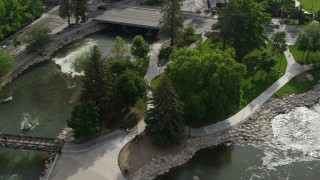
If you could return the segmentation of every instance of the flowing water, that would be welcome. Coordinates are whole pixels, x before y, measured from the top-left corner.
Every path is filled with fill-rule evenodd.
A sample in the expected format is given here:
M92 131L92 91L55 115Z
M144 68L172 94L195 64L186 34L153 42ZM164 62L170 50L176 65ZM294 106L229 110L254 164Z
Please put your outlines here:
M91 35L64 48L56 54L52 61L44 62L34 66L29 69L12 82L3 88L0 92L0 99L13 98L12 102L0 103L0 132L3 133L28 135L46 137L56 137L66 125L66 121L69 117L73 107L81 91L82 84L79 78L71 78L75 75L81 75L82 71L81 66L77 66L87 57L93 45L98 45L104 57L110 53L111 45L116 35L122 36L129 44L134 34L127 35L119 30L117 34L110 31L102 31ZM38 179L43 171L45 158L47 154L43 152L18 150L6 149L0 148L0 180L5 180L12 179L16 180L25 179ZM21 131L21 128L25 122L31 123L32 129L29 131ZM154 38L149 38L148 41L154 40Z
M279 115L274 118L271 123L274 134L283 145L277 147L265 144L261 145L248 144L242 145L226 146L222 145L211 149L200 150L190 161L183 165L172 170L163 176L158 178L158 180L192 180L195 175L201 180L213 179L218 180L258 179L277 180L320 180L320 161L319 157L320 153L320 105L318 104L311 108L299 107L288 113Z

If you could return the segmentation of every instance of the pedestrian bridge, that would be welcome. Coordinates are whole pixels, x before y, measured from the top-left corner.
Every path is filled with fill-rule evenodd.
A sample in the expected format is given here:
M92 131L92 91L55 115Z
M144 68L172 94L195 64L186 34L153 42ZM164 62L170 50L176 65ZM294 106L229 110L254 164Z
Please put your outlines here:
M56 152L61 153L61 150L64 144L64 141L60 139L46 138L40 137L26 136L20 135L4 134L0 134L0 148L9 148L18 149L33 150L51 152Z

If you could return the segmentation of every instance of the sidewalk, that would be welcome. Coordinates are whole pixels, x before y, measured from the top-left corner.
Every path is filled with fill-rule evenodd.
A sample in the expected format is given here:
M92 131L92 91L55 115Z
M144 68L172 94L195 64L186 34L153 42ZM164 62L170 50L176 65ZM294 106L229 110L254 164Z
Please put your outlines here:
M291 53L288 49L284 52L287 62L287 66L286 73L255 99L240 111L231 117L225 120L205 127L199 128L190 128L190 136L202 136L214 133L231 128L245 122L248 117L261 107L261 105L265 102L275 93L283 86L287 83L294 77L299 74L311 68L310 66L304 67L296 63ZM189 127L186 127L186 132L189 133Z

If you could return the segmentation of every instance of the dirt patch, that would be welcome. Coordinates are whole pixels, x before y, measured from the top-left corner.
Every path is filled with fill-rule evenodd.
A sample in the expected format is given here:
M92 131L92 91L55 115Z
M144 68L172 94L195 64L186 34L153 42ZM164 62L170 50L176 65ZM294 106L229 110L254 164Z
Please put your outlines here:
M153 144L152 143L149 137L148 137L143 134L141 134L138 139L138 146L135 142L134 139L124 146L119 155L118 160L119 165L120 169L122 172L126 177L130 177L140 168L151 161L153 157L171 155L177 154L179 153L185 148L186 144L187 136L184 137L182 143L178 146L162 148L157 146ZM125 174L125 170L127 170L127 174Z

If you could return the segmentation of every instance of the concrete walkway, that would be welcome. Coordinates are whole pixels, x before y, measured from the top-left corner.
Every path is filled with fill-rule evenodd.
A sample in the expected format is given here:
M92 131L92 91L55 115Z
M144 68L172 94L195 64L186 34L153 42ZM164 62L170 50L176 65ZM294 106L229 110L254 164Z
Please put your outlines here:
M265 102L275 93L283 86L287 83L294 77L299 74L311 68L309 67L311 66L302 66L295 62L295 61L290 51L287 49L284 53L288 63L287 64L287 68L285 74L268 88L261 94L255 99L240 111L234 115L229 118L225 120L208 126L200 128L190 128L190 135L195 136L201 136L218 132L232 127L238 125L242 123L252 114ZM185 132L189 132L189 128L187 127Z

